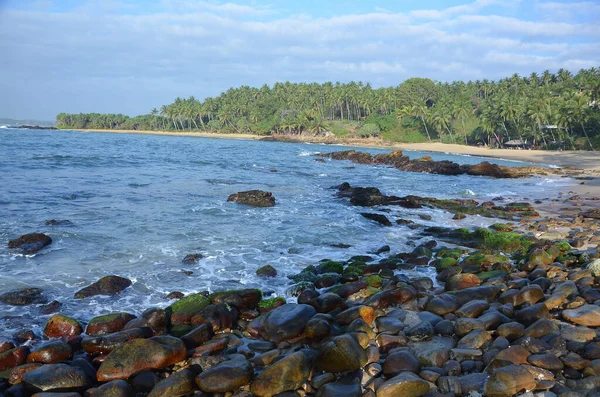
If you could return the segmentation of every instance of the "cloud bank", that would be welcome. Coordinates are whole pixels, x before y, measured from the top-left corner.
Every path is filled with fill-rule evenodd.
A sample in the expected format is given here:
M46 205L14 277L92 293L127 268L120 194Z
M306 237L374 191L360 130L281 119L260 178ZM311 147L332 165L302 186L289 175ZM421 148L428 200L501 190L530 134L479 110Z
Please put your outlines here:
M132 115L150 112L151 108L170 103L176 96L201 98L217 95L231 86L271 84L278 81L370 81L374 86L395 85L410 77L428 77L439 81L497 79L516 73L523 74L565 68L575 72L580 69L600 66L599 5L593 2L534 2L478 0L447 8L433 9L392 10L388 3L373 6L372 12L351 13L349 9L341 9L333 15L322 15L316 10L306 9L300 14L288 11L282 5L258 6L245 2L167 0L144 3L122 0L111 0L98 5L92 1L68 7L57 1L20 2L18 7L10 2L0 6L0 51L3 59L0 65L0 115L4 117L53 119L58 112L119 112Z

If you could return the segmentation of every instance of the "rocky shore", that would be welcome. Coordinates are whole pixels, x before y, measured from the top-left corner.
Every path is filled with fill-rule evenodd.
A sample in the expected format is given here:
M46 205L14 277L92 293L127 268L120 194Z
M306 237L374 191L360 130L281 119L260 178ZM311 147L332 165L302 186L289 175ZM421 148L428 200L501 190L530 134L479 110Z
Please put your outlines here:
M60 312L61 302L47 302L43 291L34 287L0 295L2 304L22 306L35 305L48 317L42 336L26 329L0 339L0 393L7 396L153 396L378 396L509 396L519 394L530 396L597 396L600 386L600 263L598 251L600 212L593 197L563 196L553 201L563 207L555 217L541 217L535 203L503 203L501 198L483 203L472 200L442 200L412 196L403 197L387 196L375 187L356 187L344 182L332 191L332 200L341 200L383 227L416 229L428 241L409 252L394 252L392 247L380 247L378 254L387 253L385 258L368 253L341 262L324 259L291 276L286 297L265 298L258 289L195 293L186 296L174 290L168 297L178 299L168 307L140 308L140 313L108 313L85 322ZM453 213L457 228L428 227L393 216L395 206L406 208L435 207ZM103 278L75 293L76 300L100 294L126 294L132 281L115 275ZM52 243L51 237L38 233L10 240L10 248L32 253ZM253 206L275 206L275 199L268 192L252 191L235 194L230 200ZM486 228L471 230L459 227L461 218L481 216L506 220ZM402 271L432 266L436 269L436 278L406 276ZM266 266L257 272L266 282L277 273L277 268ZM399 160L384 164L407 164L396 151L387 158ZM190 254L183 261L199 260L198 255Z

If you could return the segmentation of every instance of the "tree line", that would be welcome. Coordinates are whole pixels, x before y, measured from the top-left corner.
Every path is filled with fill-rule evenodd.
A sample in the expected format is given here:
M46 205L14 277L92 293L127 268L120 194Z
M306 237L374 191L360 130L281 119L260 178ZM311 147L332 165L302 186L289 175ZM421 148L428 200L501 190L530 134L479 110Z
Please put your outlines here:
M341 83L277 83L272 86L231 88L217 97L210 97L200 101L193 97L176 99L173 103L152 110L150 114L133 117L120 114L70 114L62 113L57 116L57 127L67 129L117 129L183 131L204 131L266 135L287 134L379 136L398 141L434 141L487 145L495 147L507 145L570 149L592 149L600 147L600 68L581 69L576 75L563 68L554 73L547 70L540 74L532 73L525 78L516 74L498 81L480 80L475 81L443 83L424 78L411 78L395 87L374 88L368 83L357 82Z

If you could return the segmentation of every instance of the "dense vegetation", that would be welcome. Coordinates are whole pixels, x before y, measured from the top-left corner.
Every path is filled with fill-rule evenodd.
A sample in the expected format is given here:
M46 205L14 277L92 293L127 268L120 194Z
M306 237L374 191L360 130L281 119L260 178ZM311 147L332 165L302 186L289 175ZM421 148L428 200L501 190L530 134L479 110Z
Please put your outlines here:
M217 97L200 101L192 97L185 99L178 98L172 103L152 110L151 114L134 117L117 114L58 114L56 127L82 129L112 129L234 132L264 135L287 134L378 136L395 141L415 141L438 140L446 142L500 146L505 144L526 145L545 148L590 149L600 146L600 68L581 69L575 76L565 69L522 77L517 74L499 81L478 81L442 83L422 78L412 78L395 87L374 88L361 82L312 84L277 83L273 86L231 88Z

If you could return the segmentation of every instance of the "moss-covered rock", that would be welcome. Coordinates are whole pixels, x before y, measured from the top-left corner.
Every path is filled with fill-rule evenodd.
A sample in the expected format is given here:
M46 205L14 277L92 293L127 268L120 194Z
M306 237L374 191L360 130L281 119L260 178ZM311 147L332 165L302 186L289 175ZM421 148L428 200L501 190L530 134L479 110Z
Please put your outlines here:
M457 259L450 257L445 257L447 258L442 258L437 261L436 261L435 265L436 269L438 272L446 268L454 266L458 263Z
M369 287L380 288L383 282L383 278L378 275L370 275L363 278L363 280L367 283Z
M501 251L508 254L518 253L525 254L534 243L531 238L528 237L515 232L495 232L489 229L480 228L475 231L472 234L475 239L479 241L479 247L481 250L492 251Z
M344 263L335 261L329 260L326 261L321 263L316 267L316 271L318 274L331 273L335 273L342 274L344 269Z
M205 296L199 293L193 294L183 298L169 306L167 310L171 318L172 325L190 324L191 317L203 309L210 304L210 300Z
M502 270L491 270L493 271L480 272L475 274L478 276L482 283L484 283L489 280L494 279L501 279L505 278L508 274L506 271Z
M286 300L284 298L280 297L274 297L272 298L264 299L259 302L258 307L260 311L269 311L275 308L283 305L286 304Z
M489 228L496 231L501 232L509 232L513 231L513 229L512 225L507 224L503 223L493 223Z
M460 266L463 270L463 272L473 273L477 273L482 271L487 271L494 270L495 265L506 265L510 264L510 259L505 256L497 254L489 254L477 252L466 257L461 261Z
M277 276L277 270L273 267L270 265L266 265L261 267L256 271L256 275L262 277L273 277Z

